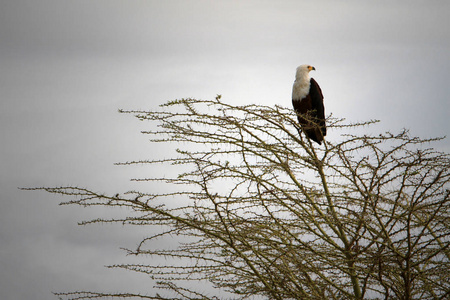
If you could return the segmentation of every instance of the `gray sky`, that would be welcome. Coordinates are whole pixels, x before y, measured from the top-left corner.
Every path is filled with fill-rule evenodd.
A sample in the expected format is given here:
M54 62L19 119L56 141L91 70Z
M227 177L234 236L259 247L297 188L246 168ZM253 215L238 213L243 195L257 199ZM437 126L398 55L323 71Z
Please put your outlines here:
M296 67L307 62L318 69L311 74L321 85L325 98L326 112L353 121L381 119L382 123L372 130L398 130L405 128L422 137L449 135L450 53L450 1L204 1L32 0L1 0L0 8L0 156L0 299L52 299L51 291L95 290L111 291L144 290L151 286L144 276L117 270L108 270L102 266L129 261L118 247L132 247L146 234L142 229L108 225L82 227L75 225L78 221L111 215L108 209L86 209L56 205L62 200L68 200L43 193L19 191L17 187L76 185L112 193L142 186L127 180L152 170L113 166L117 162L152 157L154 149L139 132L147 126L129 116L117 114L117 109L145 109L180 97L212 98L221 93L224 101L239 104L291 105L291 90ZM436 145L443 151L450 151L449 139Z

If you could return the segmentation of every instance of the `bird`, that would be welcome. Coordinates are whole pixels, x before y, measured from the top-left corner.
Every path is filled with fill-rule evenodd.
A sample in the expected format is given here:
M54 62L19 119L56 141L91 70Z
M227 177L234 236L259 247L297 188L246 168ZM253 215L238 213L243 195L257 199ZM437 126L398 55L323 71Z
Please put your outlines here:
M316 81L312 78L310 78L310 71L315 70L315 67L308 65L300 65L296 70L296 77L293 85L292 96L292 103L303 132L310 139L321 145L322 142L326 134L325 113L322 90Z

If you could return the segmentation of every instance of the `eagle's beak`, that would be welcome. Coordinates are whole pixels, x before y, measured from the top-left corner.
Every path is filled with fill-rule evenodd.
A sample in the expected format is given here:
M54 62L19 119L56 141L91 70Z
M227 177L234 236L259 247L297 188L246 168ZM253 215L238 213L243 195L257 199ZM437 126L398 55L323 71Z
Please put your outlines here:
M316 70L314 66L313 68L312 65L310 70Z

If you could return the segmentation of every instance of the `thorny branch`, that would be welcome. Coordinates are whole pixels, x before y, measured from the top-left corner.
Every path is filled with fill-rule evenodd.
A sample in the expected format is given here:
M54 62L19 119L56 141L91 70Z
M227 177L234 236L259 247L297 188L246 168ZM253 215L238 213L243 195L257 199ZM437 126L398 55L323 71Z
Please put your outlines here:
M116 222L161 228L161 232L145 238L135 250L128 250L130 254L179 259L165 265L152 264L134 265L126 264L111 266L147 274L158 282L158 287L173 292L173 296L129 294L110 294L83 292L63 293L57 295L85 299L112 297L154 299L218 299L180 285L189 281L209 281L215 288L232 293L235 300L257 296L272 299L444 299L450 292L448 277L450 252L449 247L449 197L450 163L448 155L426 147L440 138L424 139L412 137L406 129L397 134L387 133L372 136L353 133L377 121L345 125L344 120L329 117L326 124L330 131L341 132L341 137L335 141L327 140L323 146L315 146L300 134L295 114L288 108L255 105L235 106L220 101L220 96L214 100L181 99L163 104L160 111L119 111L135 115L140 120L156 123L157 127L142 133L150 136L152 142L177 145L179 149L172 156L141 161L123 162L118 165L165 165L176 169L176 176L155 176L133 179L144 182L159 182L183 187L170 192L141 193L133 191L121 195L109 196L78 187L34 188L76 198L62 204L94 205L127 208L132 210L128 217L121 219L98 219L82 223ZM189 242L181 243L177 249L157 249L152 240L175 235L189 238ZM167 207L166 199L177 198L178 207Z

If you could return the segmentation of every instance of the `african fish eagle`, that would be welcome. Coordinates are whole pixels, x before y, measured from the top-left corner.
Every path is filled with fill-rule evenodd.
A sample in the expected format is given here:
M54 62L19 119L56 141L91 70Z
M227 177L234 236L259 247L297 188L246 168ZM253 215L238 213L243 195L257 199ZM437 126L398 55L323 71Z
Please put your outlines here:
M310 78L309 72L316 69L309 65L300 65L296 71L296 78L293 85L292 98L292 103L300 124L307 137L318 143L320 145L323 140L326 133L325 116L322 92L317 82L312 78Z

